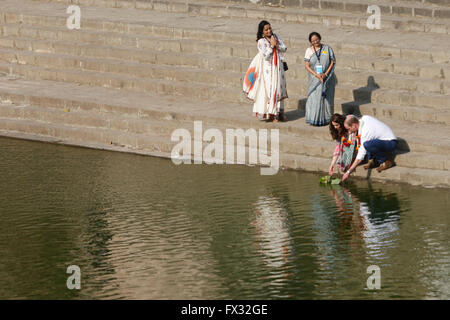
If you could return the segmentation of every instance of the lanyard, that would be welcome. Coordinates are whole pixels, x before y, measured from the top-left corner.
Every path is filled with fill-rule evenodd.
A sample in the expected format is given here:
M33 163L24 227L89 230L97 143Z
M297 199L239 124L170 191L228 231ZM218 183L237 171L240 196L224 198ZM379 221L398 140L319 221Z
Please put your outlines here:
M313 46L314 53L315 53L319 63L320 63L320 58L322 51L322 44L319 50L318 49L319 53L318 55L316 50L315 52L315 48Z

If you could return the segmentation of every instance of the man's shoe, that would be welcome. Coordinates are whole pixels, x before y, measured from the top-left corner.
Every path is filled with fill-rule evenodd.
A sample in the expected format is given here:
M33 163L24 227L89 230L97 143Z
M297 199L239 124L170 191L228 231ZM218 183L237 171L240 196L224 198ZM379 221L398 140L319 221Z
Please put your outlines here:
M375 159L370 159L367 164L362 167L367 170L367 169L374 168L376 167L377 161L376 163Z
M387 169L391 168L393 165L391 161L387 160L381 164L376 170L379 172L380 172Z

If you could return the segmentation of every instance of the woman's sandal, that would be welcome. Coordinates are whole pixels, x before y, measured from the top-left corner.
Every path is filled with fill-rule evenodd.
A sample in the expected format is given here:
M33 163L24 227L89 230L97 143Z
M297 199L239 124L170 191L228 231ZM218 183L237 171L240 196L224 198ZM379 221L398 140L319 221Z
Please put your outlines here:
M276 122L274 123L278 122L278 120L275 115L270 114L270 115L267 116L267 118L266 122Z

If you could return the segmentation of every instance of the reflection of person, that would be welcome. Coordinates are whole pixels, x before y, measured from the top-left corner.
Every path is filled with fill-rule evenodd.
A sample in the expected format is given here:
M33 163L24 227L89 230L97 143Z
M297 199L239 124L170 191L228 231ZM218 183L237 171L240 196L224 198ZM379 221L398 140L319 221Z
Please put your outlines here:
M364 116L360 119L359 119L352 115L348 115L344 123L345 128L351 133L358 133L357 138L361 140L358 144L359 149L355 161L344 175L342 180L345 181L349 176L362 161L367 153L369 160L368 164L364 168L366 169L373 168L378 166L377 171L380 172L389 168L393 165L391 161L387 159L386 152L391 152L395 150L398 142L396 137L390 128L382 122L370 116Z
M374 251L379 255L381 246L392 245L392 238L388 236L398 231L398 223L399 217L398 213L400 208L396 196L392 194L387 198L385 194L374 192L371 190L361 193L353 192L339 185L337 189L331 189L331 195L334 197L341 221L352 224L352 243L356 244L357 239L363 239L367 248L367 253L370 254Z
M286 79L283 65L284 57L284 52L286 52L287 48L279 36L273 33L269 22L262 20L259 25L257 35L257 46L259 52L252 62L248 70L244 80L243 88L249 99L254 101L253 111L256 116L267 118L271 121L278 122L277 118L282 121L287 121L284 112L284 99L287 98Z
M332 176L334 172L334 168L336 163L338 164L338 167L341 172L345 172L351 165L356 155L355 151L356 137L355 133L349 133L344 124L345 118L343 115L336 113L331 117L331 121L329 127L330 133L332 137L336 142L335 151L334 149L333 158L329 170L329 175Z
M266 259L267 264L273 267L280 268L284 267L288 260L288 258L291 248L291 237L287 223L287 213L277 198L272 197L260 196L258 200L254 205L256 210L255 225L259 239L259 244Z
M337 215L344 220L341 220L346 223L352 223L354 227L353 230L356 231L355 234L351 234L357 238L362 238L361 231L365 230L365 226L364 221L362 217L359 213L359 208L360 202L356 194L352 194L349 190L343 187L338 187L340 188L330 190L332 196L334 197L338 211L341 212Z
M321 38L320 34L316 32L312 32L309 36L311 46L307 49L304 57L306 70L308 71L308 96L306 106L306 123L315 126L323 126L328 124L334 109L334 98L336 79L333 70L336 61L334 53L330 46L321 44Z

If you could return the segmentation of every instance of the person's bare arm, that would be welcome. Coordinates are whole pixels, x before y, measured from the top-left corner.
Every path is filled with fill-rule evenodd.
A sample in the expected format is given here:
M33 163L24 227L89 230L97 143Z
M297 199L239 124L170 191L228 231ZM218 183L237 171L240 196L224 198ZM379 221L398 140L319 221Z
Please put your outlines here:
M329 170L329 174L331 177L334 173L334 168L338 158L338 155L335 155L332 160Z
M342 181L343 181L347 180L351 172L353 172L358 165L362 162L362 160L356 159L355 159L353 163L346 173L344 175L342 179Z
M322 78L323 79L324 79L329 76L330 73L334 65L334 60L331 60L331 61L330 65L325 73L320 75Z

